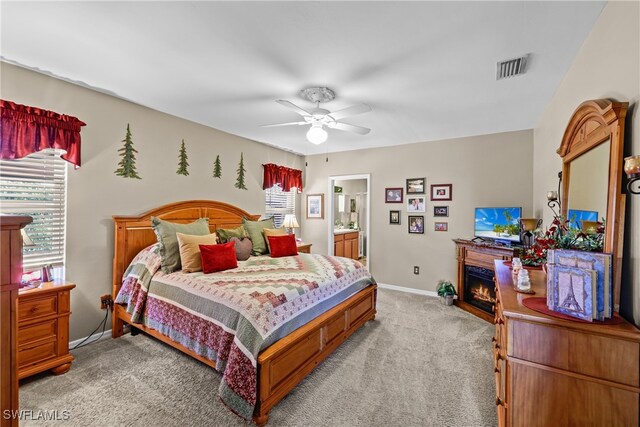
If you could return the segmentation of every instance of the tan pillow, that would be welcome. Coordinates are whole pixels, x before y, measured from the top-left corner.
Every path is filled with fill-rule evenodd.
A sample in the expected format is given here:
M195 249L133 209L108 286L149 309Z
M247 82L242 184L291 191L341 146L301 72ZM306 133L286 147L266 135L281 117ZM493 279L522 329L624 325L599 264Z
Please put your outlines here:
M181 263L183 271L188 273L202 271L201 256L199 245L216 245L216 232L208 235L191 235L179 233L176 233L179 249Z
M268 237L271 236L277 236L286 235L287 233L285 229L284 228L280 228L274 229L265 228L263 231L269 254L271 252Z

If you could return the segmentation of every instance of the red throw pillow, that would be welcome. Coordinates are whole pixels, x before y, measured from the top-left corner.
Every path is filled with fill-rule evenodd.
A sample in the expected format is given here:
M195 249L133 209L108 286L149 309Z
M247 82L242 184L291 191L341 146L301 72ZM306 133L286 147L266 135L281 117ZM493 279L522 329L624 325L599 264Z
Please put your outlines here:
M298 255L297 244L295 239L295 235L291 234L290 235L274 236L268 236L270 249L271 257L278 257L291 256Z
M202 269L205 274L222 271L235 268L237 267L237 259L233 241L228 243L213 245L199 245L201 253L202 265Z

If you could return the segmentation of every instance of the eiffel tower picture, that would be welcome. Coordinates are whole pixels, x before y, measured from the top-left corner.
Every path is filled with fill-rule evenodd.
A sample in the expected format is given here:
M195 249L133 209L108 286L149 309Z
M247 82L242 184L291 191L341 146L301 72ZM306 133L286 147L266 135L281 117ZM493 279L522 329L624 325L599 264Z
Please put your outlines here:
M561 305L561 307L571 310L576 310L574 311L582 312L583 310L575 298L574 289L573 284L574 286L574 279L582 279L574 275L570 275L570 284L568 293Z

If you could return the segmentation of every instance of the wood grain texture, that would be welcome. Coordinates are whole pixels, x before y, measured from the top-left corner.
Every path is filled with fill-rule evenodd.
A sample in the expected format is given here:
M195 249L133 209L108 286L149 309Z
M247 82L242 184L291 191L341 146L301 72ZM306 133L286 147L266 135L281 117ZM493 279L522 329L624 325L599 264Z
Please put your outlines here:
M312 244L300 243L297 244L297 249L299 253L311 253L311 250Z
M258 389L257 404L253 419L258 426L267 423L269 410L284 397L322 361L353 333L368 321L376 317L376 285L372 284L343 302L275 343L261 352L258 358ZM125 269L136 254L145 247L157 241L151 227L150 217L154 216L176 222L191 222L202 217L209 218L210 230L214 231L218 228L232 228L240 225L243 217L257 219L259 215L252 215L234 206L219 202L198 200L170 204L134 217L114 216L115 228L115 244L113 270L113 296L117 295ZM112 335L115 339L123 334L125 324L130 324L169 345L214 368L216 363L203 357L147 326L131 322L131 317L122 306L116 305L112 314ZM298 246L300 252L310 251L311 244Z
M33 221L29 216L17 216L0 215L0 373L0 427L18 426L18 419L16 418L2 416L5 412L18 410L18 376L17 372L18 360L18 330L17 305L18 291L23 273L22 258L22 237L19 230Z
M68 282L46 282L36 288L20 290L18 300L18 342L18 378L20 379L49 370L55 370L54 374L60 374L68 371L74 358L69 352L68 346L69 340L70 292L76 285Z
M571 178L571 161L610 139L609 169L607 207L604 252L613 254L613 290L614 308L617 313L619 309L619 304L621 280L622 248L625 210L622 183L622 171L623 163L625 118L627 113L628 102L616 102L605 99L599 99L583 102L574 112L568 124L557 152L562 158L563 163L562 174L562 189L561 212L566 218L567 214L569 195L569 186Z
M506 378L500 385L496 385L498 392L503 383L506 388L505 399L498 407L499 425L518 426L574 425L613 426L638 425L640 409L640 330L628 322L616 325L574 322L560 319L536 312L524 306L521 301L528 296L516 292L513 287L512 271L501 261L495 261L497 299L496 316L496 333L494 343L506 339L506 343L500 345L500 350L507 349L496 361L496 369L503 369L499 363L504 357ZM546 279L543 271L530 271L531 282L537 296L546 296Z

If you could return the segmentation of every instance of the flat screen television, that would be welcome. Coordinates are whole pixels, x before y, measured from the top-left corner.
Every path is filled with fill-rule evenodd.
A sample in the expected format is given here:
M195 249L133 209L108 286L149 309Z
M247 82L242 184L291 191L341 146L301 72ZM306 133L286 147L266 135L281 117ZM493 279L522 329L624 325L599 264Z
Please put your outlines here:
M571 228L582 229L582 221L598 221L598 212L594 211L581 210L569 209L567 214L567 218L569 221L569 225Z
M521 207L488 207L486 208L475 208L475 219L474 236L483 239L489 239L503 241L507 241L511 243L520 243L520 229Z

